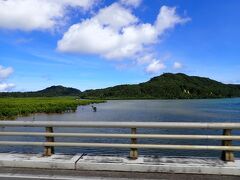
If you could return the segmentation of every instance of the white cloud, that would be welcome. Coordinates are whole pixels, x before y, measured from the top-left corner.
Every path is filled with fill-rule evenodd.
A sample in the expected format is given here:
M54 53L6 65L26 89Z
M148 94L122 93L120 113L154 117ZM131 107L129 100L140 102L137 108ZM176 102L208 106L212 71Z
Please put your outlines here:
M173 28L175 25L183 23L187 21L187 19L182 18L176 14L176 8L170 8L165 6L161 7L159 14L155 23L153 24L145 23L141 23L139 19L134 15L132 13L129 9L125 8L118 3L115 3L111 5L100 10L96 15L89 19L84 20L77 24L72 25L59 42L58 40L58 45L57 50L64 52L80 53L93 54L97 54L106 58L111 59L136 58L139 53L143 53L146 47L155 43L157 43L158 39L162 36L164 32L170 28Z
M6 83L0 83L0 92L7 92L11 90L15 87L15 85L11 83L10 84Z
M12 67L8 67L6 68L0 65L0 92L3 92L8 91L15 87L15 85L11 83L4 83L3 81L9 77L13 72L13 68Z
M135 53L138 45L134 44L134 41L138 38L135 34L137 30L133 25L135 23L139 20L132 14L130 10L124 8L118 4L114 2L111 6L101 9L98 14L94 17L86 20L81 23L73 25L69 29L64 35L63 39L58 42L58 50L65 52L71 52L93 54L99 54L110 59L113 58L117 58L126 57ZM109 15L114 14L114 17ZM123 34L120 33L122 30ZM133 43L129 42L133 41Z
M152 54L144 54L144 55L137 58L137 63L140 65L147 64L151 63L154 58L154 55Z
M58 48L60 51L67 52L76 52L80 53L97 54L105 54L117 47L120 39L120 36L114 32L114 30L108 27L102 28L101 24L97 21L93 20L87 20L82 23L71 26L67 33L66 32L62 40L58 42Z
M104 26L108 26L114 29L115 30L121 30L121 28L128 26L137 22L138 22L138 20L131 12L131 11L123 7L117 3L113 3L113 4L105 8L101 9L98 13L94 18L94 20L97 20L100 24Z
M75 7L75 6L80 7L86 9L90 8L93 4L97 2L97 0L60 0L62 1L56 0L49 0L47 1L52 1L56 3L58 3L64 5Z
M12 67L8 67L6 68L0 65L0 80L2 80L8 78L13 72L13 68Z
M167 29L174 28L177 24L181 24L185 23L191 19L189 18L182 18L178 15L176 13L176 9L177 8L173 7L162 6L158 15L157 19L155 23L156 28L160 34L164 33Z
M89 8L96 0L60 0L62 1L56 0L0 0L0 28L25 30L26 31L42 29L50 29L54 27L59 24L64 17L66 10L66 6L79 7L85 9Z
M175 69L180 69L184 66L179 62L174 62L173 67Z
M120 3L124 5L129 6L137 7L141 4L142 0L120 0Z
M146 68L145 71L148 73L154 74L159 72L161 70L165 69L166 67L164 63L163 63L159 60L155 60L157 59L153 60L152 61Z

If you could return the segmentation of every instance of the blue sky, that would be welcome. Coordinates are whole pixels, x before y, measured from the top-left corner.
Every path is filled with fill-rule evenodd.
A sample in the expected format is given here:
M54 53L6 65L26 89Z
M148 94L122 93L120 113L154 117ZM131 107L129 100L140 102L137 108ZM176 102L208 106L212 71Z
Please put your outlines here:
M78 88L82 90L89 89L102 88L119 84L143 82L154 76L167 72L182 72L187 74L208 77L226 83L240 83L240 63L239 59L240 51L240 21L239 0L221 0L123 0L116 1L98 0L64 0L60 3L55 0L9 0L0 2L0 91L32 91L42 89L52 85L61 85Z

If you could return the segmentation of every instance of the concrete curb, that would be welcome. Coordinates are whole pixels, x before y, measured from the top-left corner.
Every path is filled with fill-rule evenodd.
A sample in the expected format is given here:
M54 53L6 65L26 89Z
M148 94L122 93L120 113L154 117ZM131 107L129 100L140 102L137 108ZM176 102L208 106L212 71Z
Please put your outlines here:
M113 156L93 156L85 155L77 162L76 167L77 170L96 170L115 171L138 172L151 172L174 173L179 173L202 174L225 175L240 175L240 160L236 160L233 162L226 163L218 159L208 158L174 157L140 157L136 160L129 160L128 158Z
M240 160L236 160L233 162L226 163L218 159L208 158L177 157L168 157L144 156L140 157L136 160L131 160L125 157L119 156L111 156L103 155L105 156L83 155L84 154L71 155L57 154L50 157L44 157L39 154L16 154L0 153L0 167L23 168L55 169L75 170L100 171L114 171L137 172L151 172L174 173L180 173L201 174L224 175L240 175Z
M59 154L53 155L49 157L44 157L40 154L16 154L0 153L0 167L28 168L32 168L51 169L72 169L72 170L76 169L76 162L81 158L82 154L72 155L67 155Z

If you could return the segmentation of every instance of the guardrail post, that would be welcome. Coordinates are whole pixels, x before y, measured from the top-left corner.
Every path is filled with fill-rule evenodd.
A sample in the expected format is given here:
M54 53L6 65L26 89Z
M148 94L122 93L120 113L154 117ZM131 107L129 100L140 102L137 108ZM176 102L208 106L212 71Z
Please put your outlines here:
M233 151L223 151L222 154L222 160L225 161L234 161L234 155ZM223 146L232 146L232 140L223 140L222 143ZM223 135L229 136L230 134L231 136L231 132L232 130L230 129L224 129L223 131Z
M54 147L46 146L44 148L44 156L52 156L50 155L54 154ZM54 137L52 137L46 136L46 142L54 142ZM53 127L46 127L46 132L49 133L53 133Z
M131 148L130 153L130 159L134 160L138 158L138 149L136 148ZM137 144L137 139L135 138L131 138L131 144ZM131 134L136 134L137 133L137 129L135 128L131 128Z

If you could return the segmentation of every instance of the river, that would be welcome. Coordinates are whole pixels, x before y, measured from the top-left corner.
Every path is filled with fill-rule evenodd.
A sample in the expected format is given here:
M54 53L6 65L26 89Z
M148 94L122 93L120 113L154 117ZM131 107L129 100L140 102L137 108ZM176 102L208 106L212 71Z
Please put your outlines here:
M37 114L26 117L19 117L17 121L27 120L32 121L114 121L118 122L127 121L160 122L240 122L240 98L235 98L231 99L220 99L188 100L110 100L105 103L93 105L97 107L97 112L92 111L91 105L85 106L79 106L75 113L53 114ZM220 156L221 152L215 151L200 151L166 150L149 150L140 150L140 154L149 155L180 156L202 156L215 157ZM61 153L70 153L68 154L79 153L108 154L128 154L129 150L119 149L107 149L103 148L99 149L93 148L62 148L56 148L56 152ZM203 145L208 144L217 145L221 145L221 141L205 140L198 141L194 140L168 140L144 139L137 142L142 143L176 144L188 144ZM223 132L219 130L172 130L148 129L146 130L139 130L138 133L150 133L189 134L220 134ZM91 129L69 128L55 128L54 132L79 132L122 133L130 133L129 129ZM79 138L56 138L56 141L79 142L96 142L129 143L129 140L125 139L105 139L97 138L93 139ZM40 147L20 147L2 146L0 148L0 152L40 153L44 150ZM1 137L0 140L29 141L44 141L44 137L22 137ZM25 131L27 128L1 128L0 131ZM44 131L44 128L28 128L27 131ZM238 131L233 131L234 134L240 134L240 130ZM240 145L237 141L234 145ZM236 156L240 157L239 153L236 153Z

